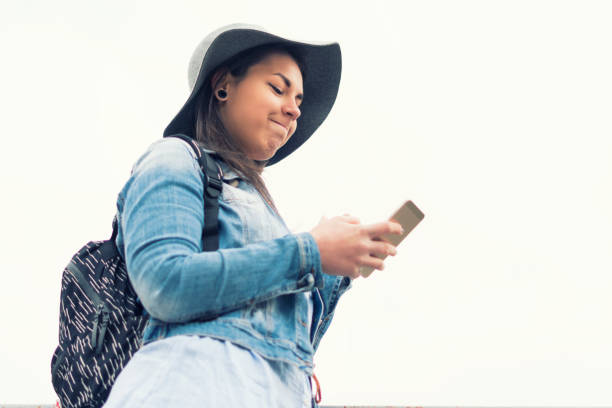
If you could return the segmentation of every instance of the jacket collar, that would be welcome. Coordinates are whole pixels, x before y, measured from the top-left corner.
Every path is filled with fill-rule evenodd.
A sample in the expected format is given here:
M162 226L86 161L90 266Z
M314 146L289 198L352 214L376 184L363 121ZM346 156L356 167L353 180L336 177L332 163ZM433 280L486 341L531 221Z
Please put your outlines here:
M226 163L216 152L216 151L201 147L201 150L214 156L217 162L221 168L222 173L222 177L224 181L229 181L237 179L244 179L244 176L241 175Z

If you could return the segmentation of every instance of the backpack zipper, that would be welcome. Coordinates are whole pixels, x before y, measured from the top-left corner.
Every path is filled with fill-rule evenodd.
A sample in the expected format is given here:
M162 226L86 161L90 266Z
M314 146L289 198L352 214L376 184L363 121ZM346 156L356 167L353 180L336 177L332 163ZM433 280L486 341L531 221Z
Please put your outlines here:
M75 263L72 261L68 264L67 268L75 277L81 288L92 301L94 303L96 310L91 338L91 345L95 350L96 353L100 353L102 348L103 342L110 318L110 315L104 302L98 294L93 289L88 281Z
M102 347L104 338L108 324L109 318L109 313L105 309L104 304L98 304L96 314L92 331L91 344L95 349L96 354L100 354Z

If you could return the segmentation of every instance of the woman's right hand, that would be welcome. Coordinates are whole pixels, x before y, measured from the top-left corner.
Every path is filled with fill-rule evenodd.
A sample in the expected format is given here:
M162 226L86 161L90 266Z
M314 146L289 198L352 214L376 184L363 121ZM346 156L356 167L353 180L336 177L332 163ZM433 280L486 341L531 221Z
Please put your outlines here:
M397 222L389 221L366 225L362 225L358 218L348 215L329 218L323 217L317 226L310 231L316 242L319 249L322 267L324 272L331 275L348 276L353 279L360 276L359 269L363 266L370 266L379 270L385 269L383 261L374 255L384 256L389 255L394 256L397 252L395 246L379 237L385 234L402 234L402 228Z

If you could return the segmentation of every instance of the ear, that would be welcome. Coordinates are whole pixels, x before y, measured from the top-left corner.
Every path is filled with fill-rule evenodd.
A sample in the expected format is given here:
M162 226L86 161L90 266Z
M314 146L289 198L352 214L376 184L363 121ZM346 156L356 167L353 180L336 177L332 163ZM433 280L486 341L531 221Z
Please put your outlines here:
M218 91L223 89L227 93L231 85L232 81L231 80L232 76L227 68L220 68L212 75L211 80L211 88L213 93L218 101L225 101L227 98L219 98Z

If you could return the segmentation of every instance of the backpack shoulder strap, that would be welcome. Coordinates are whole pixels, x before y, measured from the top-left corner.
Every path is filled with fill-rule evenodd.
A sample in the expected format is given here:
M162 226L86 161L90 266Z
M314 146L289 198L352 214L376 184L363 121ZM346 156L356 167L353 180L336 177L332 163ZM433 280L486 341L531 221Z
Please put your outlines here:
M204 220L203 239L204 251L214 251L218 249L219 240L218 227L218 212L219 208L218 199L222 190L222 171L216 160L208 153L202 150L198 142L191 137L181 134L176 134L166 137L177 137L188 143L192 148L196 155L196 157L204 175L203 181L204 187Z

